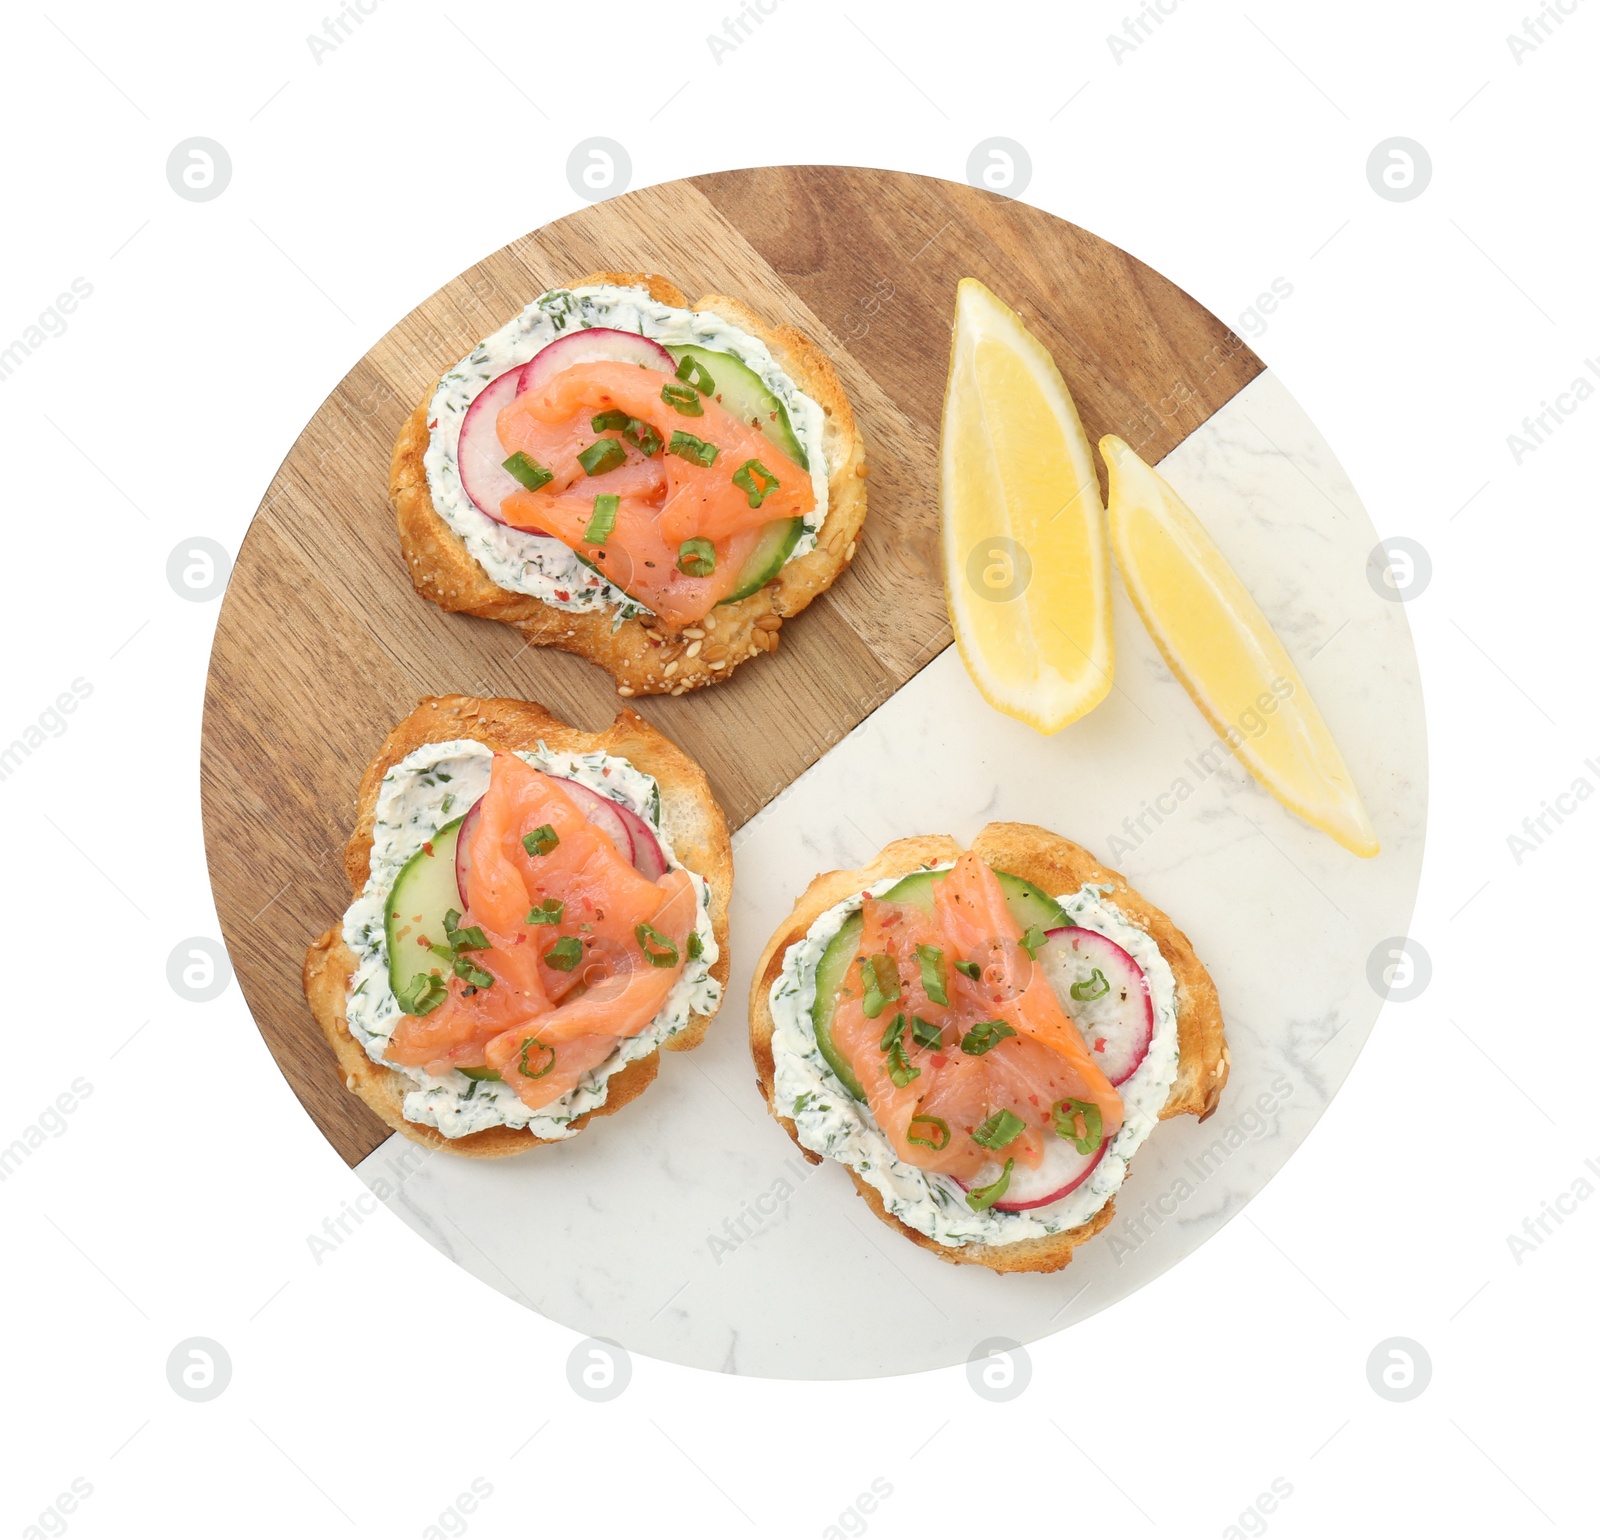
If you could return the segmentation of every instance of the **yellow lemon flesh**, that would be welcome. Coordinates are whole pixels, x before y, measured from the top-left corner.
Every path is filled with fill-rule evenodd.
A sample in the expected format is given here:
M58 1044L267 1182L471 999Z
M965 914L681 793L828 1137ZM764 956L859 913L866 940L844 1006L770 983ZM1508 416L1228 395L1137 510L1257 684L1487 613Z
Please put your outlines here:
M1322 716L1275 631L1199 521L1168 484L1121 439L1107 435L1098 446L1109 470L1109 521L1112 543L1130 596L1164 658L1216 732L1228 742L1255 779L1283 805L1357 855L1371 858L1380 846L1361 796Z
M978 281L967 277L959 285L941 439L942 554L948 607L959 652L978 690L991 705L1044 733L1055 733L1096 706L1111 688L1113 660L1109 568L1103 509L1092 452L1070 394L1049 353L1015 314Z

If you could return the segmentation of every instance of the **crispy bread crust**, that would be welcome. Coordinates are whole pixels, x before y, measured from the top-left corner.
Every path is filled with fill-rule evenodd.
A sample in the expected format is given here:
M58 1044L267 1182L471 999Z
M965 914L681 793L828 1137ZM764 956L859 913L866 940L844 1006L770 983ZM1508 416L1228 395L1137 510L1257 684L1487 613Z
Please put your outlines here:
M470 737L498 751L535 748L541 742L562 752L601 751L621 757L656 778L661 790L662 824L682 864L706 879L711 890L710 913L720 956L710 972L725 988L730 966L728 911L732 885L731 847L725 819L698 764L634 712L624 709L606 731L594 735L564 724L538 704L512 699L453 696L424 699L389 735L363 775L357 801L357 822L345 851L344 866L353 897L360 894L369 873L375 805L383 777L391 767L423 744ZM554 1141L502 1126L454 1139L403 1118L402 1103L412 1083L402 1074L370 1059L350 1033L345 1014L346 993L357 962L336 924L311 944L304 963L303 982L308 1004L336 1056L345 1087L362 1098L389 1126L427 1147L475 1157L499 1157ZM624 1067L609 1080L606 1103L573 1121L574 1130L625 1107L653 1081L659 1069L659 1050ZM693 1049L702 1041L711 1018L695 1012L684 1029L664 1044L671 1050Z
M1188 1113L1207 1118L1215 1109L1228 1076L1229 1058L1216 988L1185 935L1118 874L1102 866L1085 849L1037 825L991 822L971 846L989 866L1012 873L1053 894L1073 892L1090 881L1112 888L1111 902L1152 937L1172 969L1177 987L1179 1069L1161 1118ZM750 1001L750 1042L759 1089L772 1114L813 1165L823 1159L800 1144L796 1124L773 1105L775 1070L770 992L782 969L785 954L827 909L880 880L956 859L962 848L948 836L919 836L894 841L861 870L828 872L813 879L789 917L768 942L754 971ZM856 1189L881 1220L948 1262L984 1266L998 1272L1055 1272L1069 1265L1075 1248L1111 1223L1114 1199L1083 1224L1060 1234L1002 1245L945 1246L889 1215L878 1192L850 1170Z
M417 593L449 612L463 612L513 625L530 645L554 647L586 658L610 671L622 696L683 692L727 678L742 660L776 649L782 620L796 614L830 586L854 554L866 511L866 451L848 399L828 356L796 328L772 326L736 298L708 294L691 308L713 311L765 342L786 372L825 412L824 449L829 467L829 508L813 551L787 562L773 581L747 598L714 609L715 626L693 658L687 655L687 642L655 616L635 616L614 628L611 607L573 614L495 585L436 509L428 486L424 461L432 390L400 429L391 458L390 495L411 580ZM652 274L603 272L586 275L573 286L602 283L644 288L661 303L685 308L688 298L668 280Z

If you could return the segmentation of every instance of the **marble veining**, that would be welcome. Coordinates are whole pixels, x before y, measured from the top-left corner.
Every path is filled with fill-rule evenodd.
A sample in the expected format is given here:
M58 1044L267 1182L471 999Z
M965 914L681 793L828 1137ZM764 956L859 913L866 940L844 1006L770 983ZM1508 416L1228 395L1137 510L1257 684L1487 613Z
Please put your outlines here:
M1209 528L1281 634L1343 749L1379 832L1383 854L1363 863L1280 808L1229 756L1219 763L1213 734L1163 663L1118 584L1116 603L1117 688L1092 715L1051 739L991 712L974 691L953 648L941 654L737 834L731 988L704 1047L689 1055L664 1054L660 1079L640 1101L567 1143L494 1163L437 1156L407 1181L390 1206L421 1235L489 1285L585 1335L608 1335L635 1351L720 1372L799 1378L862 1377L951 1365L989 1335L1031 1340L1071 1326L1140 1288L1217 1232L1282 1167L1339 1088L1379 1014L1365 966L1375 944L1407 930L1419 878L1426 818L1426 752L1421 688L1403 606L1377 597L1365 569L1377 536L1332 452L1271 374L1260 377L1164 460L1161 468ZM745 995L759 949L816 870L861 863L896 836L942 831L966 840L995 818L1039 822L1079 841L1137 885L1187 932L1219 985L1233 1052L1233 1078L1213 1119L1165 1122L1137 1155L1111 1225L1059 1275L997 1277L980 1268L949 1266L878 1224L837 1165L809 1166L760 1105L746 1043ZM358 1168L370 1183L403 1143L397 1135Z

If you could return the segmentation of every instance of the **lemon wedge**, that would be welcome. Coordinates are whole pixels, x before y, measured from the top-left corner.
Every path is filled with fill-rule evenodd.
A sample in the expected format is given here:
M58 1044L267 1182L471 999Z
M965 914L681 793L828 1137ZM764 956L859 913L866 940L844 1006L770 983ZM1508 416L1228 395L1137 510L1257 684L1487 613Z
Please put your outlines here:
M953 340L941 435L942 554L948 606L958 650L978 690L991 705L1044 733L1054 733L1094 708L1111 689L1113 663L1108 552L1098 479L1090 446L1070 394L1049 353L1013 312L976 279L966 278L958 286Z
M1255 779L1283 805L1357 855L1370 858L1380 851L1377 836L1354 781L1322 716L1277 634L1197 518L1166 481L1118 437L1106 436L1098 445L1109 470L1109 519L1111 539L1130 597L1164 658L1218 735L1228 742Z

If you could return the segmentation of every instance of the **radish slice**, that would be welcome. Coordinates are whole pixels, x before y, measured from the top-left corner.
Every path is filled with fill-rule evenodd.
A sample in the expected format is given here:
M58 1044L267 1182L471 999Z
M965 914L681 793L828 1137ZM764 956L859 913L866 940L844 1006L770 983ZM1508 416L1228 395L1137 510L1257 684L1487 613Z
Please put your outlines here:
M1004 1196L992 1206L998 1211L1016 1212L1038 1208L1064 1198L1085 1181L1101 1160L1110 1142L1109 1137L1088 1155L1080 1154L1072 1141L1048 1137L1040 1165L1034 1169L1019 1163L1013 1167L1012 1177ZM999 1178L1003 1167L996 1162L977 1174L970 1183L957 1183L967 1189L988 1185Z
M670 869L660 845L646 821L626 807L595 792L580 783L553 776L579 801L585 816L605 830L620 852L644 875L652 880L659 880Z
M1049 979L1059 1003L1080 1032L1096 1064L1114 1086L1124 1083L1144 1060L1153 1037L1154 1012L1147 979L1135 959L1115 942L1094 931L1075 926L1050 930L1037 959Z
M458 894L463 912L470 908L469 887L471 867L470 850L474 833L482 813L483 799L481 796L463 817L457 836L455 870Z
M567 334L548 344L522 367L520 379L514 390L516 394L538 387L560 372L579 364L601 361L635 363L645 368L673 374L677 365L664 347L637 334L606 328L588 328Z
M498 436L496 422L499 412L518 392L523 365L492 380L474 399L464 418L458 446L458 465L464 490L477 508L496 523L507 523L500 511L502 500L524 488L504 467L503 462L508 456Z
M636 869L653 880L658 880L668 871L668 864L657 838L645 820L625 807L616 804L615 810L628 829L632 842L632 859Z
M615 803L578 782L563 777L551 776L553 780L569 795L585 818L608 837L621 855L631 863L633 862L633 846L629 828L621 816L621 810Z

